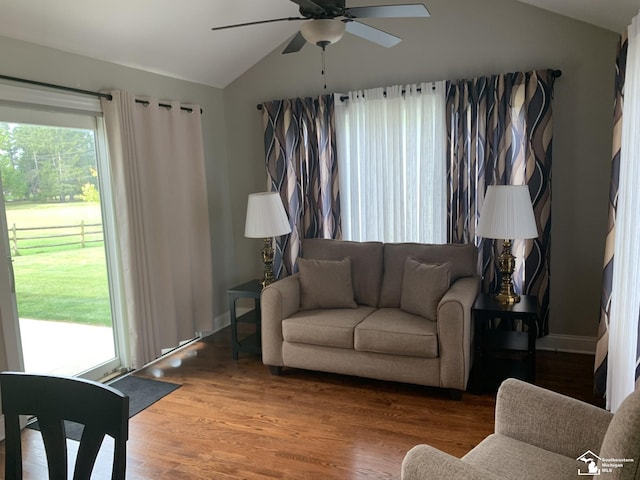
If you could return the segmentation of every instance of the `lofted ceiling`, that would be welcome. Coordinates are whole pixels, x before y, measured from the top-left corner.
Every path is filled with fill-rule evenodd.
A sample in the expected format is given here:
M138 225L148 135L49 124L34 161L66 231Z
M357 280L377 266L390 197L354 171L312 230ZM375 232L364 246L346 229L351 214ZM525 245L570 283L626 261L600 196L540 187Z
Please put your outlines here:
M216 87L223 88L297 32L301 22L280 22L236 29L211 32L210 28L214 26L299 15L297 5L288 0L190 0L183 2L172 0L111 0L107 2L99 0L56 0L52 1L32 0L0 0L0 35L102 60ZM640 9L640 0L517 0L617 32L623 31ZM380 0L358 1L358 5L370 4L411 3L418 0ZM430 0L422 0L428 7ZM347 5L355 3L347 0Z
M517 0L523 3L525 3L598 26L619 33L625 30L630 23L632 18L637 15L640 9L640 0Z

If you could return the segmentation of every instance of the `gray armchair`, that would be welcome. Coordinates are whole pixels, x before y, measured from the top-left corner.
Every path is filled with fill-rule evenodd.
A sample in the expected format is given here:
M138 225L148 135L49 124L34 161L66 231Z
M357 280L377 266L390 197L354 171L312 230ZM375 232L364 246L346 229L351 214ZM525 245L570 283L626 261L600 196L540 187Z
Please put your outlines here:
M574 479L600 472L593 478L614 479L640 479L640 391L636 391L627 398L615 414L585 403L515 379L508 379L501 385L497 396L495 418L495 432L460 459L447 454L427 445L418 445L407 452L402 465L402 480L453 479L467 480L532 479Z

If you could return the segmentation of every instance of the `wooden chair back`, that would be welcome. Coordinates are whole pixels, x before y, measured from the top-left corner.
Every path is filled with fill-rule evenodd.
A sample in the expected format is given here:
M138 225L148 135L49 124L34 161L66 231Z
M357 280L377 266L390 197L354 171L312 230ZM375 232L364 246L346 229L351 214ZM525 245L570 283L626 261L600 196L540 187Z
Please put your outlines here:
M126 443L128 439L129 397L109 386L84 379L3 371L0 375L0 396L5 417L5 480L22 480L22 448L19 415L37 416L45 447L50 480L67 480L68 474L67 445L64 420L75 422L84 426L78 449L73 476L73 480L89 480L99 451L105 435L111 436L115 441L111 480L124 480L126 465Z

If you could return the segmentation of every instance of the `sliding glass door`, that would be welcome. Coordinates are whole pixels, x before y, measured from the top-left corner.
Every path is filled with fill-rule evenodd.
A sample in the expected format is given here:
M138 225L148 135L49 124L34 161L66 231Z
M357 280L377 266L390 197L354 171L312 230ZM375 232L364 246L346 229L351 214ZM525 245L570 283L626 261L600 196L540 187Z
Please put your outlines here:
M0 106L0 173L3 194L0 199L1 255L6 264L8 282L0 283L2 300L7 302L2 313L5 342L16 346L12 356L26 371L80 376L97 379L121 368L123 364L120 353L123 349L116 272L114 256L108 173L100 116L95 115L40 111L32 108Z

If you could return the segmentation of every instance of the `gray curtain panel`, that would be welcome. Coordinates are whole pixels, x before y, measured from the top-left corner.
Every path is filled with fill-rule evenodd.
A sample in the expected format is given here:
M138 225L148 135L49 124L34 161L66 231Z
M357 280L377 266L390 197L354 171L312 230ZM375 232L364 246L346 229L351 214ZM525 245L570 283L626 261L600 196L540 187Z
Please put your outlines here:
M609 318L611 303L612 285L614 262L614 245L619 177L623 113L623 102L628 42L626 30L620 40L616 62L615 96L614 103L614 124L613 147L609 201L609 216L603 274L603 284L594 371L594 394L604 397L606 391L607 375L608 337Z
M518 272L514 274L517 290L521 293L537 296L541 314L538 326L539 335L548 334L549 302L549 271L551 208L552 100L555 75L553 70L540 70L529 72L519 72L447 82L447 127L448 131L447 172L449 202L448 209L448 241L454 243L477 242L485 291L495 291L499 280L496 258L503 242L476 238L476 228L487 186L494 184L527 184L530 191L539 234L535 240L517 240L513 246L523 245L525 253L524 283L520 283Z
M192 105L188 114L178 102L170 102L171 108L161 107L158 99L148 97L145 105L136 102L134 94L123 91L111 91L112 100L101 99L109 147L115 215L118 232L123 289L127 294L126 303L127 322L124 335L128 337L131 354L130 367L138 368L159 357L164 349L177 347L182 341L194 338L198 332L210 331L213 326L212 270L211 247L203 139L200 106ZM166 195L170 191L181 192L177 195Z
M338 171L334 117L334 96L324 95L316 98L300 98L267 102L263 103L263 119L266 168L270 191L279 191L293 231L289 235L277 238L274 259L274 275L278 278L295 273L297 257L301 254L302 238L324 238L341 239L341 226Z

